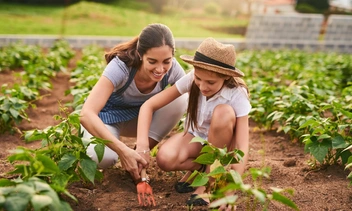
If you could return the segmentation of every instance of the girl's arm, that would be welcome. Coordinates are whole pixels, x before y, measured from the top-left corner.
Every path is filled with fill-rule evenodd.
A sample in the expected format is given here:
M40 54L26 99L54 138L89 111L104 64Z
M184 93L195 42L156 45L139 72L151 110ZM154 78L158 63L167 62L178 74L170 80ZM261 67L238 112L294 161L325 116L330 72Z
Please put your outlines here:
M232 149L238 149L244 152L244 156L242 160L238 164L234 164L230 167L234 170L235 170L242 175L246 169L246 165L248 161L249 145L249 130L248 115L237 118L236 123L235 131L236 137Z
M172 86L155 95L149 99L141 106L138 118L137 135L136 151L140 151L149 150L149 140L148 140L150 125L151 125L152 117L153 113L157 110L171 102L180 96L181 96L180 92L178 90L175 85ZM166 121L168 121L166 115L165 120Z

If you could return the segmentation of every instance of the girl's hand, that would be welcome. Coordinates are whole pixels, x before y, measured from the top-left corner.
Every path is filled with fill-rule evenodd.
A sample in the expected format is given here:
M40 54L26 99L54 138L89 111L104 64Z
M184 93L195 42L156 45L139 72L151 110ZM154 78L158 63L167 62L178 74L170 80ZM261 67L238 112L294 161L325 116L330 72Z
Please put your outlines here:
M125 151L124 149L121 155L120 156L119 154L122 166L122 167L130 173L134 181L136 181L140 180L140 173L141 167L147 167L148 163L141 155L134 150L128 147L126 147Z
M136 152L147 162L147 166L149 165L150 161L150 150L148 149L141 150L137 148L136 147ZM146 167L145 165L144 167Z

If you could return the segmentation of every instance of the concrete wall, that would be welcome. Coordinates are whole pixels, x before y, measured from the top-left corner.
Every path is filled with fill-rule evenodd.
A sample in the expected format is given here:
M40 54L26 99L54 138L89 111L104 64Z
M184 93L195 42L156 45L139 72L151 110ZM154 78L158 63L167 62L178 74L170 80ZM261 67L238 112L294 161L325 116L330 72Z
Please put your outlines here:
M217 39L224 43L233 44L237 50L250 49L299 49L309 51L331 51L343 53L352 53L352 16L332 15L329 18L325 36L321 37L320 32L323 22L323 16L314 14L300 15L293 14L287 15L274 14L272 15L253 15L250 21L245 39ZM115 37L93 36L65 36L63 39L67 40L73 48L79 49L91 44L95 44L105 48L110 48L119 43L131 39L128 37ZM12 43L21 41L26 44L39 45L45 47L50 47L56 40L62 37L56 36L28 35L0 35L0 47L8 45ZM176 38L176 47L189 49L193 50L197 48L203 39L189 38Z
M253 15L247 28L245 48L248 49L298 49L310 51L331 51L345 53L352 53L352 16L342 15L333 15L329 16L325 34L321 34L324 25L324 19L323 15L313 14L273 14L269 15Z

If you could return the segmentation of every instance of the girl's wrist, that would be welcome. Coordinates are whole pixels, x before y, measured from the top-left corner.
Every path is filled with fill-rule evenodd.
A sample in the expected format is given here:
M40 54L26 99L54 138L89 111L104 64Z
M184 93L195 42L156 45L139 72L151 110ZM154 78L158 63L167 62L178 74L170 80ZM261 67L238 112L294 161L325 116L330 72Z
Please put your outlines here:
M150 149L146 149L142 150L136 149L136 152L142 154L146 154L150 152Z

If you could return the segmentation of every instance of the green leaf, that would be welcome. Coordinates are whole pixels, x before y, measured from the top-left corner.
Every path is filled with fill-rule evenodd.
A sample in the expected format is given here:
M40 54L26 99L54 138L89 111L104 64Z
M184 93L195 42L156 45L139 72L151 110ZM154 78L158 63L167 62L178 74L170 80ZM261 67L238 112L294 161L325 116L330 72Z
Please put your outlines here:
M323 134L319 136L318 139L319 140L331 138L331 136L327 134Z
M15 153L11 155L6 158L11 162L18 161L29 161L33 160L32 155L31 157L30 152L26 151L22 150L24 149L18 148L14 150L13 149L12 153Z
M347 163L349 163L345 166L345 170L351 167L352 167L352 157L351 155L348 159Z
M30 131L26 131L25 134L24 139L27 141L34 141L44 139L46 139L46 134L44 133L42 133L37 130L34 130Z
M103 144L96 144L94 148L95 151L97 155L99 163L100 162L101 162L103 158L105 149L105 145Z
M330 143L327 141L323 141L321 142L313 142L310 147L310 151L313 156L322 164L328 152L331 147L331 143Z
M265 193L264 193L261 191L256 189L252 189L251 192L261 203L265 203L266 199L266 197Z
M214 170L207 175L208 176L221 175L227 172L225 168L222 166L218 166L218 167L214 169Z
M8 114L4 113L2 114L2 118L6 124L8 122L10 118Z
M0 187L3 187L12 186L16 184L12 181L7 179L0 179Z
M208 143L207 141L199 137L196 137L192 138L193 139L189 142L192 143L199 143L203 144Z
M241 176L238 172L234 170L230 170L230 173L233 180L236 184L243 184L243 181Z
M204 145L201 150L200 154L205 153L211 153L215 150L209 145Z
M284 114L284 112L280 112L274 111L276 112L271 113L274 114L272 120L273 121L275 121L281 118ZM270 116L269 114L268 118Z
M349 112L346 110L341 109L340 112L344 115L350 119L352 119L352 112Z
M341 151L340 155L343 166L344 165L347 163L349 158L352 154L352 152L348 151Z
M37 154L37 160L41 162L42 163L44 167L44 171L42 172L49 173L59 173L60 171L60 170L54 161L50 158L44 155L39 154L38 156Z
M76 157L74 155L70 154L65 154L58 163L58 166L61 171L65 171L70 168L75 161L77 161Z
M6 198L1 194L1 191L0 191L0 207L3 207L6 200ZM1 189L0 189L1 190Z
M294 209L295 210L299 210L296 204L293 202L288 198L284 196L278 192L273 192L272 195L273 196L273 200L275 200L284 204Z
M34 195L31 200L31 203L34 209L34 211L39 211L43 208L47 206L52 203L53 200L48 196L44 195Z
M12 116L16 119L18 118L19 114L20 113L16 110L12 108L9 109L9 110Z
M94 184L95 173L97 168L97 166L96 162L90 159L82 159L80 162L80 168L82 171L82 172L87 179Z
M335 149L343 149L347 147L348 145L345 141L343 136L342 136L339 134L338 134L334 137L332 137L332 148Z
M309 126L313 128L319 125L320 123L313 119L310 119L308 120L299 127L298 129L301 129Z
M29 198L27 197L23 197L22 195L16 194L18 195L12 195L7 197L4 206L5 210L18 211L23 211L27 209L29 202Z
M206 175L200 174L199 173L193 181L191 185L193 187L197 187L206 185L209 180L209 179Z
M204 153L206 154L202 154L195 159L194 162L196 162L200 164L204 164L209 165L213 163L214 163L214 162L216 158L214 154L210 153Z
M236 195L232 195L230 196L226 196L223 198L213 201L209 206L210 208L214 208L218 207L222 205L230 204L233 205L235 204L237 199L238 199L238 196Z

